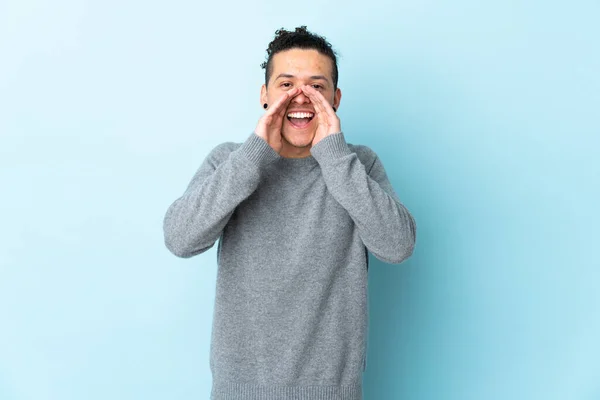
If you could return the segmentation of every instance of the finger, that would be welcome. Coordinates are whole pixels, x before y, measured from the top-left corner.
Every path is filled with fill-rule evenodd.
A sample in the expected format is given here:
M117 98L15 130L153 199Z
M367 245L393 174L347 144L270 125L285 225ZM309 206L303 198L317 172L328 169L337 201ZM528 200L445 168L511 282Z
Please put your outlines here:
M308 86L303 86L302 88L303 92L307 95L313 104L318 115L319 119L327 118L327 112L324 106L323 101L325 99L319 98L316 94L319 92Z
M282 104L280 110L277 114L282 118L284 118L288 107L293 98L297 96L302 91L298 88L290 89L287 93L288 97L286 99Z
M316 94L319 92L307 86L303 86L302 89L303 91L309 98L314 107L317 114L317 117L322 124L328 122L328 114L326 109L323 103L326 102L322 96L319 98Z
M323 112L331 116L335 113L332 107L329 103L319 91L309 86L305 86L303 91L308 94L312 101L314 98L315 103L319 105Z
M288 104L291 99L298 93L298 88L294 88L282 94L272 106L268 108L266 114L271 115L280 114L287 108L283 106Z
M317 102L319 99L315 97L314 93L315 91L314 89L307 85L304 85L300 87L300 88L306 96L310 98L311 100L312 101Z

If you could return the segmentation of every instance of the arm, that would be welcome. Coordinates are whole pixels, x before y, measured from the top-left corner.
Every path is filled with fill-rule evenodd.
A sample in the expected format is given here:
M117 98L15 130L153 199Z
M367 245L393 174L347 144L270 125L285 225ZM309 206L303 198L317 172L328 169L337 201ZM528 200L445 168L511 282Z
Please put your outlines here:
M211 248L219 237L237 206L254 192L259 184L261 168L280 156L260 137L253 132L237 150L230 152L222 145L216 146L209 154L196 172L183 195L173 202L167 210L163 223L165 245L176 256L186 258L202 253Z
M223 145L216 146L207 157L193 178L184 194L169 207L164 218L163 226L166 247L174 254L180 257L188 258L201 253L211 248L222 233L227 223L238 205L255 191L260 181L261 168L279 158L282 145L281 128L286 109L292 98L301 91L296 88L283 93L267 110L260 119L255 130L238 149L229 153Z
M416 240L416 224L414 219L407 209L402 205L388 179L382 163L375 154L373 163L368 172L357 156L348 146L342 132L325 137L311 148L311 152L320 164L323 176L328 189L334 198L345 208L356 225L360 236L368 250L382 261L389 263L400 263L412 254Z

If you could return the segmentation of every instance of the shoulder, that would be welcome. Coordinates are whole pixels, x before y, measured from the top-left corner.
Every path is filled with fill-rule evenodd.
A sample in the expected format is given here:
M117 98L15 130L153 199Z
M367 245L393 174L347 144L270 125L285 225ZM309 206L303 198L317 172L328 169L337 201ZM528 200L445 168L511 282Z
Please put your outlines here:
M370 147L366 145L347 143L348 147L356 154L358 158L365 167L368 173L369 172L374 163L377 158L377 154Z
M227 141L228 142L223 142L217 145L211 150L211 154L219 155L220 154L226 154L230 153L240 147L243 143L239 142Z
M209 152L206 158L209 163L216 167L217 166L227 159L230 153L234 151L242 145L241 143L229 141L227 142L223 142L213 147Z

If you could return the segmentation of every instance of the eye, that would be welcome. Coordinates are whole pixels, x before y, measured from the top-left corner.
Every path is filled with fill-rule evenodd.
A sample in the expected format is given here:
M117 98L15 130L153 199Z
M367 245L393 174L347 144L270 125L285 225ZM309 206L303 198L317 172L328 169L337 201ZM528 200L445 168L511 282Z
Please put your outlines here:
M313 84L312 86L316 89L321 89L324 87L318 84Z
M291 87L291 83L287 82L285 82L281 84L282 87L286 87L287 88Z

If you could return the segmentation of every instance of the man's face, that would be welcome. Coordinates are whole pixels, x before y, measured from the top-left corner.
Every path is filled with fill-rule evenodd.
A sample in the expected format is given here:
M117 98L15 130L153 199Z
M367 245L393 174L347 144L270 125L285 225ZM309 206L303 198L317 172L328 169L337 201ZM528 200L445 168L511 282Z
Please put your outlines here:
M273 104L286 91L304 85L310 85L321 93L332 106L338 108L341 97L341 89L334 90L332 76L332 59L312 49L291 49L275 54L272 59L272 71L268 86L262 85L261 92L261 103ZM307 157L316 132L318 120L315 116L309 120L305 118L294 118L288 117L289 113L306 111L315 114L315 110L309 98L301 92L290 101L282 126L283 146L281 156Z

